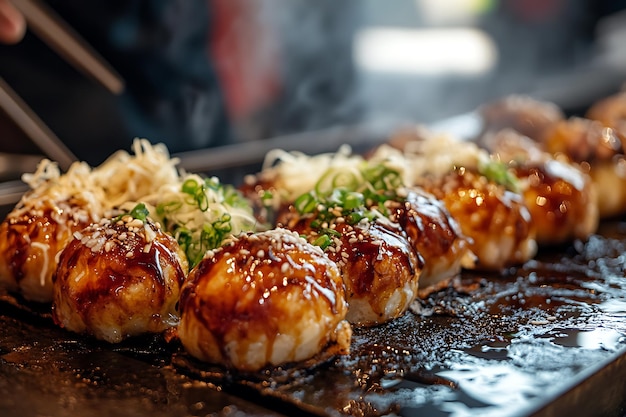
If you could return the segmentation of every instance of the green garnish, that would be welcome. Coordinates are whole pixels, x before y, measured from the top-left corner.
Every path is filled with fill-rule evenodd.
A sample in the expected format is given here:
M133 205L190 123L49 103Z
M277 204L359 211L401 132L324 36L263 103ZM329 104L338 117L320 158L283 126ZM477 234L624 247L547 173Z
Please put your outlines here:
M497 183L504 186L509 190L515 192L519 192L520 188L518 179L505 163L498 161L489 160L491 161L478 163L478 170L480 174Z
M219 247L232 230L231 222L231 217L227 214L223 214L220 218L211 223L205 223L202 227L199 239L194 239L193 232L186 228L180 227L176 229L175 235L179 244L187 256L190 265L195 265L201 261L206 251L212 249Z
M239 191L231 185L220 184L218 177L204 178L196 175L192 175L184 180L177 192L172 192L160 202L155 207L156 217L167 232L174 236L185 253L191 269L202 260L207 251L220 247L227 238L242 231L254 230L256 222L252 214L252 209L247 201Z
M354 225L364 220L372 221L381 214L388 215L384 202L388 200L397 198L397 189L402 186L402 180L399 172L380 164L371 164L365 163L356 170L346 172L335 169L330 169L323 174L315 185L314 190L303 194L296 198L294 202L294 207L299 214L314 216L309 225L317 232L318 236L312 243L325 249L333 243L333 237L340 234L328 226L341 217L346 224Z
M144 223L149 215L149 212L144 203L138 203L128 212L122 213L114 218L113 221L116 222L120 220L124 217L128 215L135 219L141 220Z
M131 210L129 214L134 218L143 221L145 221L149 214L149 212L144 203L139 203Z
M329 246L331 245L332 241L329 235L320 235L319 237L315 239L312 243L313 245L318 246L323 250L324 250Z

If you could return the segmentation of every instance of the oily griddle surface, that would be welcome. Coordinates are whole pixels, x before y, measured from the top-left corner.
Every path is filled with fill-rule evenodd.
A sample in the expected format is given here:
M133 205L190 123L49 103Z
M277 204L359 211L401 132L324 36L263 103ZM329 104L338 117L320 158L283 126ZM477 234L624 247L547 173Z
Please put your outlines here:
M10 416L88 414L93 416L126 415L142 416L225 415L332 415L481 416L606 415L623 416L626 412L626 221L605 222L598 233L586 241L558 248L542 249L536 259L498 274L473 272L464 272L455 286L414 304L412 310L394 322L372 328L354 329L351 355L339 357L320 357L319 361L269 370L253 375L242 375L201 363L187 356L175 339L167 341L161 336L134 339L114 346L69 333L54 326L45 306L29 305L6 293L0 299L0 414Z

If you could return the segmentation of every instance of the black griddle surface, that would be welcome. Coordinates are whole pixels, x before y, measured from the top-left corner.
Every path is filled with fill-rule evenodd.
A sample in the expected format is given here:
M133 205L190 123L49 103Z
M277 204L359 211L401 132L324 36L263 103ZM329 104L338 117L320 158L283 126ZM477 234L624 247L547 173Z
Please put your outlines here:
M587 241L558 248L542 249L536 259L498 274L465 271L456 285L415 304L413 309L395 322L371 328L354 330L351 355L331 359L315 367L286 367L251 375L235 374L191 359L176 342L167 342L161 337L135 339L114 347L57 329L43 307L24 304L7 295L0 298L0 414L8 416L121 415L143 416L228 415L303 415L504 416L594 415L623 416L626 411L626 221L604 222L599 232Z

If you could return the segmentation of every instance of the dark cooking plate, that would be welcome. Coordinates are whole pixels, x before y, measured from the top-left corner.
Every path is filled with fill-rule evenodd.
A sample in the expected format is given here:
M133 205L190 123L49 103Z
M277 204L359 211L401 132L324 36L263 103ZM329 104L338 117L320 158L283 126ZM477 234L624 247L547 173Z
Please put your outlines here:
M374 328L355 329L351 354L314 367L278 369L251 376L236 375L196 361L186 355L175 341L167 342L160 337L133 340L117 346L98 343L54 327L44 307L23 304L8 295L3 296L0 311L0 414L9 416L87 414L97 417L122 414L139 416L226 415L377 415L436 416L625 415L626 395L626 221L607 222L588 242L540 252L538 257L519 268L513 268L501 274L464 273L459 286L433 295L395 322Z

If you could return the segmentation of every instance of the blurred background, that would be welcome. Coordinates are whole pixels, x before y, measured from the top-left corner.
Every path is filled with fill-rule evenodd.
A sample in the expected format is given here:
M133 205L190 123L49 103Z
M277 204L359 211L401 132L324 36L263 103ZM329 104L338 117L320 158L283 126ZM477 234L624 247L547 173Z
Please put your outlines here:
M0 46L0 75L79 158L96 165L117 149L128 149L135 136L166 143L173 154L195 152L207 162L225 159L215 149L268 141L306 151L323 149L311 146L322 131L327 131L325 143L336 147L343 140L358 140L337 134L350 126L384 126L375 135L397 126L416 123L454 127L449 122L476 109L479 105L509 94L527 94L557 103L569 114L576 114L597 99L620 90L626 73L626 1L599 0L395 0L391 3L372 0L314 1L295 0L107 1L50 0L47 4L93 46L126 80L126 91L117 97L76 71L29 31L20 45ZM0 120L0 153L38 156L41 152L6 117ZM238 155L250 152L258 159L266 148L252 145L235 148Z

